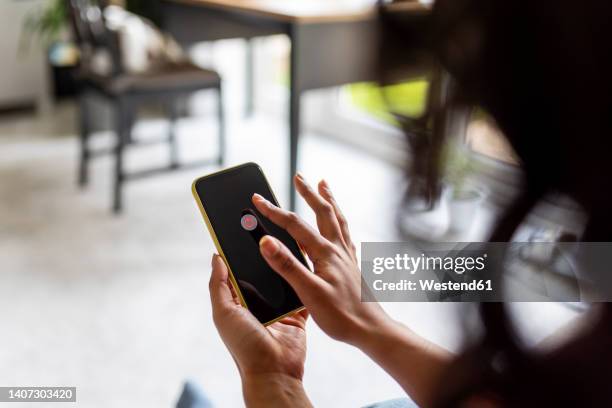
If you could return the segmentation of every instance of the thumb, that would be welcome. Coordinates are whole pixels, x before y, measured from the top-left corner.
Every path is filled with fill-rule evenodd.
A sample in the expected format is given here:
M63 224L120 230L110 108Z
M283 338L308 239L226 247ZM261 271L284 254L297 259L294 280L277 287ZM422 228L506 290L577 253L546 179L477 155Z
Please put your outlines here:
M234 307L235 305L228 280L228 270L223 260L220 256L215 254L212 260L212 271L209 283L209 289L212 307L214 316L218 316L230 308Z
M320 279L300 262L282 242L272 236L266 235L260 241L260 250L264 258L273 270L274 270L288 282L298 294L301 299L303 295L308 295L311 291L319 288L321 284Z

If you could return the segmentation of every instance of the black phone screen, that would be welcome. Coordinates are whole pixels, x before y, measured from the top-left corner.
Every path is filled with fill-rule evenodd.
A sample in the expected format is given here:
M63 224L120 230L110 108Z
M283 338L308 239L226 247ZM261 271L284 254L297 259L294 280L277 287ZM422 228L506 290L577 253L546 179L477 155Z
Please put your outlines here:
M301 302L289 284L269 266L260 254L259 239L266 234L276 237L305 265L307 264L296 242L287 232L270 221L257 211L251 201L254 193L259 194L276 205L278 205L261 169L255 163L249 163L226 170L195 180L194 189L199 198L248 309L261 323L267 323L302 306Z

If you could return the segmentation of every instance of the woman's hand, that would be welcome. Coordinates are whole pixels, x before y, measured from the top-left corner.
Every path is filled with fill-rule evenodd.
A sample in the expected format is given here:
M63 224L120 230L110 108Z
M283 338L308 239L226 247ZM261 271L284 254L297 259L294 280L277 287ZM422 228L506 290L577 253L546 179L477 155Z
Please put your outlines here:
M346 221L327 184L323 180L318 187L318 193L313 190L299 174L294 179L297 190L316 214L316 220L319 231L314 230L294 213L283 210L256 194L253 198L253 203L262 214L276 224L289 232L303 248L313 263L314 274L301 264L283 244L274 237L266 236L260 242L261 253L273 269L288 281L317 323L327 334L336 339L358 346L368 338L367 334L389 320L382 308L376 302L362 302L361 277L355 250Z
M430 405L434 398L441 374L445 371L451 358L448 352L422 338L404 326L390 319L376 302L362 302L361 275L358 267L354 244L351 239L346 221L325 182L319 183L318 194L298 175L294 180L298 191L315 213L319 232L313 229L295 214L281 209L256 194L252 199L258 210L273 222L288 231L303 248L313 262L314 273L305 268L282 243L273 237L265 236L260 243L261 253L272 268L289 282L318 325L331 337L359 347L398 381L409 395L421 406Z
M211 280L209 285L214 321L221 337L234 359L239 369L243 384L243 392L247 406L281 406L284 401L290 402L292 406L310 406L301 384L306 353L306 339L305 326L308 312L304 311L265 327L245 308L241 306L228 279L228 269L219 255L213 255Z

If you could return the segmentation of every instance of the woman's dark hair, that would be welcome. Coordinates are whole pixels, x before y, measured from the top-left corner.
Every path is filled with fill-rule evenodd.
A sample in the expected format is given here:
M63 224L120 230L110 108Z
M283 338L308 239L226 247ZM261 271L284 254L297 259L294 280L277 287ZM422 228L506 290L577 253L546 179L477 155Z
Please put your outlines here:
M381 6L382 44L382 83L396 80L401 67L418 61L428 66L433 80L440 84L447 77L446 95L441 99L439 85L431 89L426 113L422 118L401 120L413 151L411 178L419 178L427 184L426 194L434 198L437 190L439 148L444 142L446 122L453 109L478 106L490 114L518 156L524 173L524 186L520 194L508 205L490 237L491 242L508 242L534 205L547 193L556 192L570 196L584 209L588 219L582 241L612 242L612 92L612 4L606 1L532 0L437 0L427 17L393 11L393 5ZM485 335L460 355L439 388L438 406L457 406L478 395L504 406L612 406L612 392L608 387L609 375L612 370L612 306L602 303L595 323L562 346L552 351L537 353L524 348L518 340L503 303L484 303L479 306Z

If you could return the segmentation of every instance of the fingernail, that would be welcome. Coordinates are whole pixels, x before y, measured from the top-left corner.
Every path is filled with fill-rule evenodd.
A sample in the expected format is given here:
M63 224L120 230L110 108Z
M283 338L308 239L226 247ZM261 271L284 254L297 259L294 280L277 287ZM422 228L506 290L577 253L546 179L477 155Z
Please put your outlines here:
M302 181L306 181L305 180L303 176L300 172L297 172L296 174L296 178Z
M271 257L277 254L280 248L277 240L267 235L260 240L260 247L263 254L267 257Z
M218 255L214 253L213 254L211 260L211 265L214 265L215 260Z
M255 193L254 195L253 193L253 198L258 201L263 202L265 202L266 201L264 197L257 193Z

